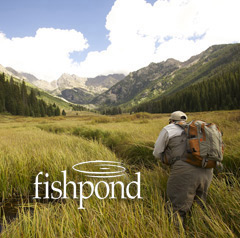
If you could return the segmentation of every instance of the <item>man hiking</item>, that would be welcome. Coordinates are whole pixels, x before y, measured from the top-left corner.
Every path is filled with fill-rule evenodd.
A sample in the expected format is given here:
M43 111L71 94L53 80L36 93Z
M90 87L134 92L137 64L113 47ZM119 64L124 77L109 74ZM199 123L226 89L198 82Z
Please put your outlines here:
M180 111L176 111L171 114L169 121L169 124L162 129L156 142L153 154L155 157L161 159L162 163L170 165L171 169L167 184L167 195L172 204L174 214L179 214L183 223L187 212L189 211L194 201L202 205L202 201L206 201L207 192L213 176L213 166L203 166L199 167L195 165L188 163L186 159L187 157L187 134L184 129L184 125L187 125L187 115ZM208 160L204 161L208 164ZM212 125L211 123L206 125Z

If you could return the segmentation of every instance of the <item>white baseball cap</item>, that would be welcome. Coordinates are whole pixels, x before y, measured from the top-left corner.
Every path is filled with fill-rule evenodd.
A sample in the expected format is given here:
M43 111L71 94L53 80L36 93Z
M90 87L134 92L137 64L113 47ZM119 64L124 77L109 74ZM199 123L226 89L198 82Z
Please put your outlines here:
M186 121L187 119L188 118L186 114L181 111L176 111L172 113L170 119L170 120L179 121Z

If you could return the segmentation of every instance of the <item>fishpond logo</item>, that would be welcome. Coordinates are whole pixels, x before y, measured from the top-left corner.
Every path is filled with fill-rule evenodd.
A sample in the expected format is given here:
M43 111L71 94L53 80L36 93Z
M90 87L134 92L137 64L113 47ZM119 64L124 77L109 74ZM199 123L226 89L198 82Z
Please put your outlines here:
M78 209L85 209L83 205L83 201L88 199L92 196L95 195L97 199L101 199L102 200L107 198L112 199L117 199L117 196L115 194L116 185L121 186L121 199L141 199L140 192L140 172L135 173L136 175L136 181L132 181L126 184L122 181L109 181L113 178L121 177L126 175L126 168L122 166L120 162L110 161L97 160L95 161L87 161L76 164L72 166L72 169L82 174L81 177L101 179L106 179L106 181L102 180L98 181L94 183L90 181L82 181L76 182L67 180L67 171L65 170L60 172L63 174L63 181L53 181L50 185L50 181L45 181L49 177L48 173L39 172L35 179L35 197L32 199L68 199L67 189L70 185L72 189L72 199L79 199L79 205ZM41 191L45 191L44 197L39 196L39 186L41 189ZM40 176L43 181L41 183L39 180ZM136 194L130 194L134 192Z

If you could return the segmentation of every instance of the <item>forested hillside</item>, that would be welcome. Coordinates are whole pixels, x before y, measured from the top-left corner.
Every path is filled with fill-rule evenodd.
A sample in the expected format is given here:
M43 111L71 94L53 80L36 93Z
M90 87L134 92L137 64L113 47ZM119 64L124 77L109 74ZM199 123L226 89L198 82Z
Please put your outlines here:
M132 109L138 112L142 111L154 113L163 113L178 110L191 112L200 111L219 110L240 109L240 66L238 62L236 62L229 65L209 78L199 83L190 86L174 94L164 97L159 100L155 101L151 101L138 106Z
M92 103L103 106L120 106L124 109L127 110L135 106L137 107L142 103L146 103L152 100L160 100L164 97L167 97L175 94L193 85L217 76L220 71L230 72L235 64L240 65L240 44L226 44L224 45L215 45L210 47L198 55L192 57L188 60L184 62L180 62L173 59L168 59L167 61L159 63L153 63L146 67L138 70L138 71L130 73L127 77L104 93L95 98Z
M30 93L28 93L26 85L23 80L21 84L14 81L12 76L10 80L6 80L5 74L0 74L0 112L8 112L14 115L19 115L39 117L50 116L60 116L60 108L55 104L47 104L43 99L37 99L37 94L35 89L31 88Z

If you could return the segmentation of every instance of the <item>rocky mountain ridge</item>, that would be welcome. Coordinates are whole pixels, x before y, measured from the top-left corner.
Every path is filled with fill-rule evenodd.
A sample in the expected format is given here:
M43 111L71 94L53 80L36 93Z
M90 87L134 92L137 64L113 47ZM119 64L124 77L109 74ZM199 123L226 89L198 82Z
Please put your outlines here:
M103 76L98 76L94 78L82 78L75 75L64 74L57 80L50 83L38 80L34 76L27 74L18 75L18 77L28 77L28 80L37 86L45 89L51 87L51 94L61 97L71 102L78 104L93 104L98 107L115 106L121 106L126 108L130 108L139 104L153 100L157 100L161 97L167 96L175 93L193 84L206 80L224 68L229 66L233 63L240 62L240 44L226 44L222 45L215 45L183 62L171 58L165 61L158 63L152 63L145 67L130 73L126 76L118 74ZM17 73L8 68L13 73Z
M108 90L100 95L94 98L91 103L101 106L117 106L121 105L122 107L129 108L151 100L154 100L167 95L175 93L191 85L209 78L223 67L228 67L231 62L235 62L240 60L240 44L227 44L223 45L215 45L210 47L201 53L192 57L186 61L182 62L172 59L167 60L159 63L152 63L145 67L134 72L132 72L123 79Z
M23 72L19 72L14 69L10 67L3 68L0 64L0 71L15 77L19 79L24 80L34 85L39 88L48 92L55 96L59 96L71 102L76 103L86 103L92 100L96 96L106 91L112 86L121 80L126 76L122 74L111 74L106 76L102 75L92 78L80 77L76 75L72 75L65 73L61 75L58 79L51 82L39 79L33 75L28 73Z

